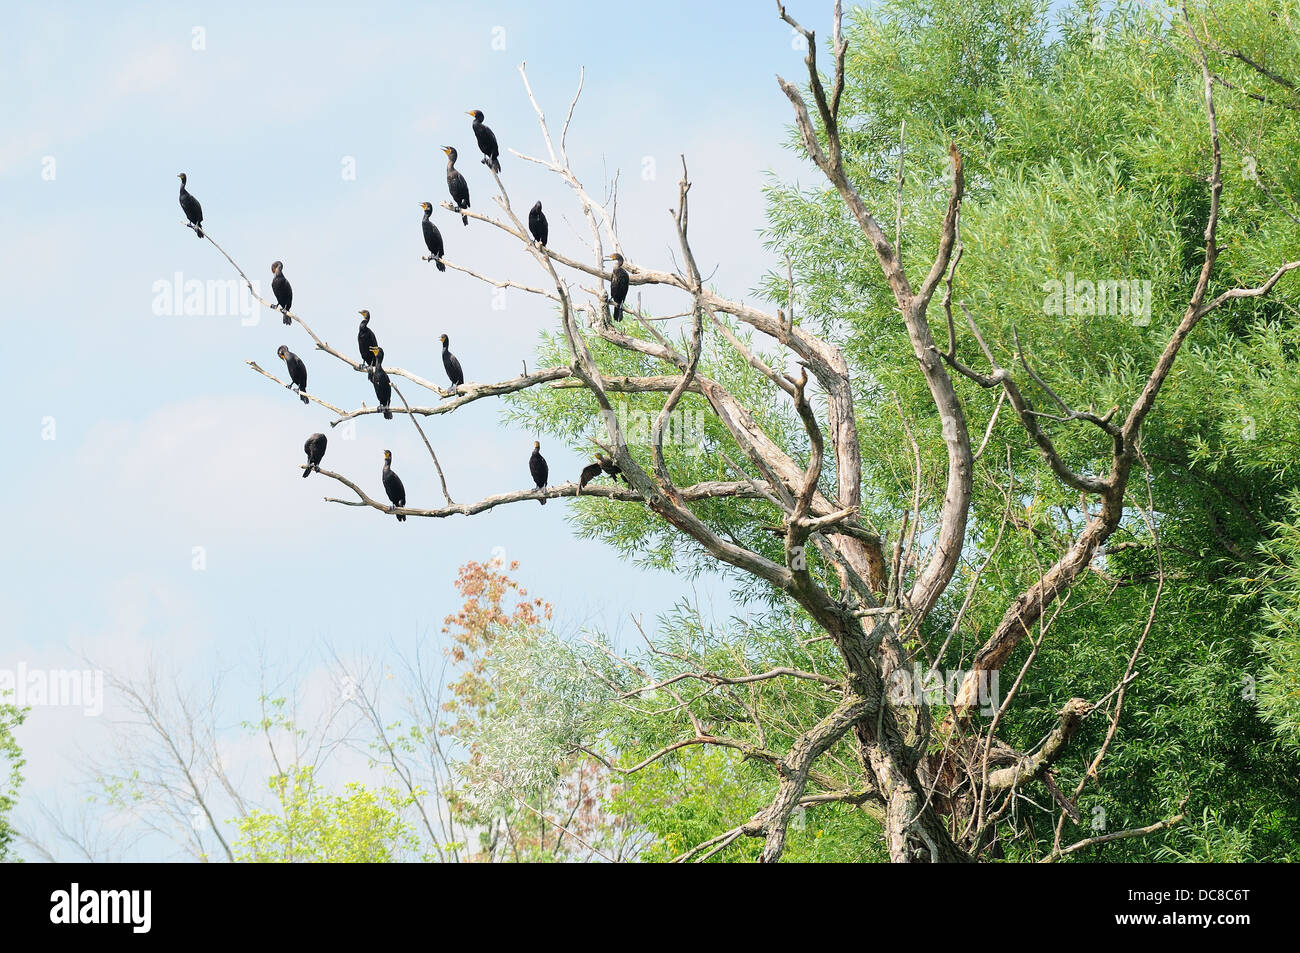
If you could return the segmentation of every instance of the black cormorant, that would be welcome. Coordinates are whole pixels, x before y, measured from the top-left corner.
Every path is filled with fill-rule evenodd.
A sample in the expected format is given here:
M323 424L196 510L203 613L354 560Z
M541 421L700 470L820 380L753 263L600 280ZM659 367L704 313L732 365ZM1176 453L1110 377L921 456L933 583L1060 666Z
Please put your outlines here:
M621 472L621 470L611 457L606 457L600 452L596 452L595 456L605 474L615 478L615 481L622 479L624 483L631 484Z
M362 316L357 337L358 345L364 369L368 371L375 362L375 356L372 349L378 346L377 339L373 331L368 326L370 315L367 309L357 312Z
M274 261L271 267L273 275L271 286L278 305L283 315L283 324L288 325L292 323L288 313L291 309L293 292L288 280L283 275L283 264L279 261Z
M613 321L621 321L623 316L623 305L629 289L629 273L623 268L624 259L621 254L616 253L606 258L615 262L610 283L610 299L614 302Z
M549 470L548 464L540 452L540 443L536 441L529 462L530 473L537 489L544 489L547 485ZM542 497L539 501L544 506L547 499Z
M428 202L424 202L420 205L424 212L422 223L423 236L426 246L430 253L428 260L433 260L439 272L445 272L446 266L441 260L445 252L443 240L439 229L431 220L433 206Z
M470 197L468 185L464 177L455 167L458 155L454 147L446 146L442 148L448 158L447 167L447 181L450 195L453 201L459 209L466 209L470 207ZM468 216L462 215L462 224L468 226Z
M542 204L539 200L530 211L528 219L529 230L535 240L542 246L546 246L548 238L548 223L542 209Z
M401 480L391 468L392 453L388 450L384 450L384 464L382 472L382 480L385 491L394 508L404 507L406 500L404 488ZM397 513L395 518L400 522L406 519L405 514Z
M578 491L579 496L583 488L593 479L600 475L603 468L601 462L594 462L583 468L580 475Z
M308 398L303 392L307 385L307 374L305 366L302 360L282 344L277 351L277 356L286 362L289 375L293 385L290 389L296 388L303 403L310 403Z
M307 458L307 466L304 470L303 477L307 478L314 470L319 471L319 466L325 453L327 445L327 437L321 433L314 433L305 441L304 448Z
M454 391L464 383L464 376L460 361L449 351L449 337L443 333L440 337L442 345L442 358L444 367Z
M201 228L203 216L200 204L187 190L186 186L187 178L186 173L178 173L181 183L179 194L180 205L197 237L201 239L205 236Z
M373 363L368 375L372 383L378 401L383 413L384 419L389 420L393 419L389 405L391 400L391 383L389 377L382 366L384 354L383 349L376 345L371 348Z
M470 110L467 114L473 117L472 127L479 147L485 158L482 162L498 174L502 171L499 161L499 147L495 136L491 129L484 124L484 114L479 110Z

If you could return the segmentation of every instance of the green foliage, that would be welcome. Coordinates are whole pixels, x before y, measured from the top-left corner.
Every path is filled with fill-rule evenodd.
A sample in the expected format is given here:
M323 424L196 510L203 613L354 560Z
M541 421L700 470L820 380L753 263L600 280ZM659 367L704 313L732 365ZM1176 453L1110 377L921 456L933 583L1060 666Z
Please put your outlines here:
M22 769L25 763L22 750L16 739L14 732L23 722L28 710L0 699L0 772L0 828L0 862L14 862L18 859L14 851L16 834L10 823L10 817L23 781Z
M253 810L236 821L239 837L232 847L236 860L244 862L299 862L376 863L402 861L418 856L419 841L410 825L402 819L402 811L414 804L414 798L389 787L374 791L358 783L347 783L342 794L334 794L320 788L313 769L302 767L269 778L268 786L278 802L279 811Z
M1277 524L1277 535L1260 546L1264 559L1262 583L1264 627L1256 634L1254 645L1262 660L1258 688L1258 703L1262 712L1276 728L1280 739L1293 749L1300 749L1300 493L1290 498L1293 516L1290 520Z
M580 747L631 772L619 775L602 797L602 808L622 829L648 836L636 857L647 862L665 862L745 821L769 801L776 788L771 760L786 749L803 725L826 714L834 704L825 692L802 681L771 680L731 686L679 681L656 687L687 669L736 679L779 666L814 672L836 670L836 652L824 641L809 641L816 632L801 615L775 611L715 628L690 606L682 605L661 619L654 646L630 655L594 638L575 646L549 642L543 652L503 653L493 664L500 695L525 701L494 712L490 752L477 769L501 778L518 765L567 764L567 755ZM791 860L877 861L886 859L877 819L856 805L829 803L798 812L793 820L785 856ZM849 742L841 741L819 763L818 789L855 790L861 775ZM742 836L708 859L730 863L755 859L762 842ZM725 741L725 747L677 746L682 737L693 737L698 730ZM533 746L542 754L523 753Z

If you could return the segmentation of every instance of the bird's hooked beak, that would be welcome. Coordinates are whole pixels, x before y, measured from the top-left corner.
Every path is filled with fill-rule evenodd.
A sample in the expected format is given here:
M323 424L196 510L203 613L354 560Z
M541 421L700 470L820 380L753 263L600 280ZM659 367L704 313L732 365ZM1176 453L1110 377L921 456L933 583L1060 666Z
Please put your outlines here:
M474 116L476 110L470 110L466 112L467 115Z
M379 348L377 347L371 347L369 350L376 356L378 355Z

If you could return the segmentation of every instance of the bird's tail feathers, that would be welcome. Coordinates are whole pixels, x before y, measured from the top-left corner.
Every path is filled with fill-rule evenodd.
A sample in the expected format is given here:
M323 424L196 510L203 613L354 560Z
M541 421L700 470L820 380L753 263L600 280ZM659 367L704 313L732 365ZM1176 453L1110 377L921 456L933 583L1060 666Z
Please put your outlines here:
M307 396L300 394L301 401L305 404L309 404L309 399Z
M388 407L384 407L383 411L383 415L384 419L389 420L394 419L391 411Z
M441 272L445 272L446 268L445 264L439 259L435 259L436 269Z

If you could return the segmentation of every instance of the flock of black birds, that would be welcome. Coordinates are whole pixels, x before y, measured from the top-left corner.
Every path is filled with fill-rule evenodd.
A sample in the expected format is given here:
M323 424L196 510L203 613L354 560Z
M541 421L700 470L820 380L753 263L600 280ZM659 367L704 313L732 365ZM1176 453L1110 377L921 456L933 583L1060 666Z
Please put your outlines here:
M370 313L363 308L357 338L362 367L371 382L385 420L394 419L390 407L392 384L383 366L384 352L370 326ZM476 109L467 112L473 119L472 130L483 158L481 162L498 175L501 171L497 138L485 123L483 112ZM446 272L444 239L432 218L433 204L423 201L422 233L429 254L424 260L434 262L439 272ZM464 175L456 169L458 154L453 146L445 146L442 150L447 157L446 177L449 194L457 210L470 209L470 191ZM608 298L613 304L612 320L621 321L630 281L621 253L606 258L614 262ZM290 390L297 393L303 403L308 405L306 364L283 344L277 350L277 356L285 362L290 379ZM279 260L271 264L272 277L271 288L285 325L290 325L293 291ZM181 172L179 202L190 226L200 240L205 237L202 227L203 212L199 202L187 189L187 175ZM595 461L581 470L578 493L591 481L602 474L628 482L613 459L597 451ZM392 452L384 449L383 486L394 510L406 506L404 484L391 468ZM323 433L314 433L303 444L307 460L302 477L319 470L329 441ZM449 349L449 336L441 334L443 366L455 395L464 384L464 372L458 359ZM528 228L534 240L545 249L549 236L548 223L539 200L529 211ZM540 451L540 443L535 441L528 468L537 490L548 486L549 466ZM406 521L405 514L395 513L398 522ZM467 226L470 218L462 213L462 224Z

